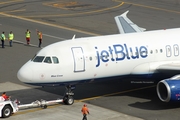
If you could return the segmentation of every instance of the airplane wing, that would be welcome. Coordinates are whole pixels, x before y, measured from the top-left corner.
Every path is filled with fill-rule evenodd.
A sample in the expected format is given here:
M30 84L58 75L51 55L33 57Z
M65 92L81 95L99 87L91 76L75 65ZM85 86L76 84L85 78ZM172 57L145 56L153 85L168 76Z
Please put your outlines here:
M130 11L126 11L126 12L120 15L115 17L115 20L119 30L119 33L123 34L127 33L142 32L146 30L145 28L141 28L139 27L130 20L127 16L127 13Z

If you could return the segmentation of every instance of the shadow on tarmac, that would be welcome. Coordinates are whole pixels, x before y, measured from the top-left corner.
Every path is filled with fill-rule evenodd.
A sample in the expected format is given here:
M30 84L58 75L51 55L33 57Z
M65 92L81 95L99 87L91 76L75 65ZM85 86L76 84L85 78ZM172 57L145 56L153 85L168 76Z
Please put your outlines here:
M135 98L135 100L126 105L131 107L148 110L159 110L168 109L179 108L180 104L174 103L165 103L160 101L158 97L156 92L156 88L154 84L131 84L131 80L121 80L123 81L117 80L108 80L110 81L99 82L87 84L77 85L75 91L74 89L75 97L74 95L75 100L81 100L88 103L96 104L100 103L99 101L103 100L103 98L107 99L118 97L118 101L121 102L121 98L128 96L128 97ZM61 87L39 87L32 89L21 90L15 91L9 91L8 94L11 95L12 99L16 99L20 100L22 104L25 104L30 103L36 100L42 100L40 99L49 100L59 99L63 98L65 87L63 86L59 86ZM147 100L143 102L139 102L138 98L139 99L145 99ZM116 102L113 102L113 99L112 100L111 99L112 103L117 104ZM149 86L153 86L149 88L147 88ZM94 97L99 97L97 98L92 98ZM85 99L88 98L87 100L82 100ZM143 88L144 89L139 89L139 88ZM108 94L112 94L113 95L108 95ZM122 98L122 102L123 104L123 100Z

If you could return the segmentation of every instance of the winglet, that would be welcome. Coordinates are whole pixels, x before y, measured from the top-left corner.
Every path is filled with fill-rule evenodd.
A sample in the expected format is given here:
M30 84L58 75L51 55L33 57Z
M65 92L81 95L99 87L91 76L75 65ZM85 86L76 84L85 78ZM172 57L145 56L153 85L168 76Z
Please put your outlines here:
M74 35L72 39L73 40L74 40L76 35Z
M127 13L129 13L129 10L120 15L121 16L127 17Z
M129 12L129 10L120 15L115 17L115 20L118 27L120 33L122 34L127 33L139 32L143 32L147 29L144 28L141 28L139 27L135 24L127 17L127 13Z

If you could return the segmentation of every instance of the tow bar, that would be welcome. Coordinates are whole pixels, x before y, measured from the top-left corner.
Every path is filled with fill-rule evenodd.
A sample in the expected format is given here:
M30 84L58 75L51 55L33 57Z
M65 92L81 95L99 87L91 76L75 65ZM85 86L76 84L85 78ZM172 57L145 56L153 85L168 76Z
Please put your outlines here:
M41 101L37 100L29 104L26 104L18 105L19 110L20 109L24 109L36 107L40 107L44 109L46 109L48 105L51 105L63 102L63 99L60 99L48 101L42 99L40 100Z

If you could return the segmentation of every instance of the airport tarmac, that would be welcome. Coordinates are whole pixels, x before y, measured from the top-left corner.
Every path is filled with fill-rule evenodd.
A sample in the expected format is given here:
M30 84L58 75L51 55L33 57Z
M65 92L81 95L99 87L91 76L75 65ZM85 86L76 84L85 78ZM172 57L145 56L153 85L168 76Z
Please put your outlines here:
M30 120L37 120L41 119L46 120L55 120L59 119L68 120L76 119L74 120L82 119L82 116L81 109L84 104L88 104L87 105L89 109L90 113L88 116L88 119L95 120L95 119L102 120L142 120L142 119L128 115L101 107L94 105L82 102L76 100L74 104L69 106L62 103L56 104L50 106L49 105L47 109L43 109L39 107L36 108L22 109L18 112L12 115L12 116L6 119L11 120L20 120L18 119L25 120L23 119ZM23 105L24 104L28 104L37 100L41 101L40 100L42 99L47 100L52 100L60 97L61 96L57 95L51 93L45 92L37 88L36 89L32 89L32 88L16 84L8 82L4 83L1 83L0 87L1 89L6 91L10 90L12 91L6 92L11 95L12 99L18 98L23 101L19 104ZM8 86L8 88L6 87L4 86ZM4 92L2 91L0 91L0 92Z
M1 0L0 5L0 27L1 31L5 31L6 36L12 30L14 33L16 42L14 42L13 47L9 47L7 40L5 43L5 49L0 48L0 92L7 91L7 93L11 95L13 99L17 98L23 104L32 102L37 99L43 99L48 100L55 99L62 97L65 89L64 87L54 88L44 88L26 85L22 83L18 80L16 75L19 68L36 54L41 48L35 47L38 43L36 32L37 29L43 32L43 47L55 42L72 38L74 34L78 37L96 36L99 35L114 34L119 33L114 20L114 17L128 10L130 11L128 17L136 24L149 30L166 29L180 26L180 6L178 0L174 0L170 1L166 0L122 0L124 1L116 0L78 0L74 1L68 0L8 0ZM8 118L8 120L25 119L31 120L46 119L65 119L69 120L76 119L81 119L82 117L80 110L84 103L88 104L91 114L88 116L89 120L111 120L115 119L132 120L140 119L151 120L170 120L168 119L178 120L180 116L179 113L180 107L179 103L162 103L157 97L154 83L147 84L142 80L141 84L136 83L134 79L129 80L123 79L121 80L109 80L102 82L81 85L77 85L75 91L75 95L74 97L76 101L72 106L68 106L61 104L53 106L42 110L38 108L21 111ZM30 29L32 34L31 41L32 46L26 46L25 35L26 29Z

